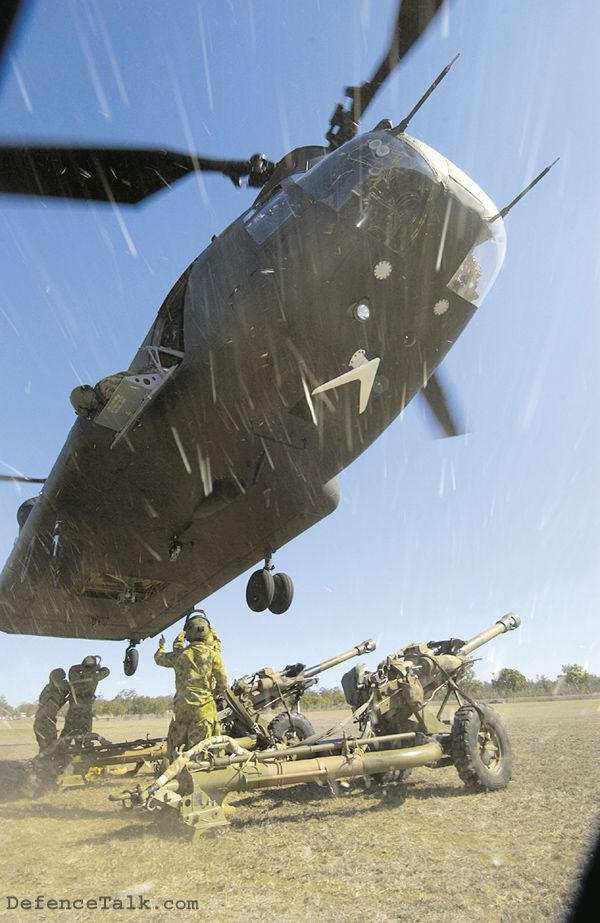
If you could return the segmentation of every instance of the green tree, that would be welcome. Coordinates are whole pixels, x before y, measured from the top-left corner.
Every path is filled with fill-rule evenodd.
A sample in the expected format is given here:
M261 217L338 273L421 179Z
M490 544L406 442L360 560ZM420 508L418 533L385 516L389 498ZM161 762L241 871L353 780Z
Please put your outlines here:
M539 692L543 695L550 695L555 692L556 682L552 680L548 677L543 674L537 678L536 682Z
M492 681L492 684L497 691L503 694L515 695L519 692L524 691L528 688L528 682L526 678L520 671L510 668L503 668Z
M484 689L483 683L475 676L474 663L468 663L461 671L457 681L459 688L463 690L466 694L476 698L481 696Z
M126 701L135 699L138 695L134 689L124 689L119 692L115 698L118 700Z
M561 667L564 675L566 684L580 693L581 692L589 689L589 684L591 677L589 673L581 666L577 664L568 664Z
M9 705L5 697L0 695L0 718L11 716L15 713L15 709Z
M345 697L340 687L328 688L322 687L317 691L311 691L306 693L303 697L302 701L305 709L323 709L340 708L346 706Z
M21 703L15 708L15 713L19 714L23 714L28 717L30 717L34 715L37 709L38 705L37 703Z

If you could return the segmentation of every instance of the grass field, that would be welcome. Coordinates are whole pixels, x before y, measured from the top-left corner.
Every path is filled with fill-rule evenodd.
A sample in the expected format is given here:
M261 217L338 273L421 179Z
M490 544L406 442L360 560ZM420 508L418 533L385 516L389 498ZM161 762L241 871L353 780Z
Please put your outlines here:
M109 793L123 788L123 780L114 776L58 789L33 802L21 797L17 762L36 752L28 722L0 722L1 911L7 920L139 920L252 921L291 923L302 921L368 921L374 923L429 921L560 921L593 834L600 797L600 703L599 699L544 702L517 702L497 706L509 728L514 754L513 780L505 791L492 794L467 794L454 768L414 770L406 785L366 788L359 782L337 799L316 784L230 798L237 809L230 826L192 842L175 834L166 835L148 812L125 812L107 800ZM33 900L37 897L92 900L105 895L140 908L107 911L13 909L8 897ZM97 722L96 730L115 741L162 734L168 722L157 720ZM342 715L319 712L310 718L322 730Z

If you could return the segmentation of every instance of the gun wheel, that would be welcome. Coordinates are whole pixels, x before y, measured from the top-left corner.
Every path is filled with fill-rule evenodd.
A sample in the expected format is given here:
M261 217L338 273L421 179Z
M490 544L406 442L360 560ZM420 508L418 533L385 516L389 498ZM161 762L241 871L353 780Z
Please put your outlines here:
M402 769L390 770L384 773L370 776L370 780L374 783L382 787L392 784L395 785L405 782L411 774L412 770L408 768L406 769Z
M479 706L483 719L476 708L472 706L462 706L455 714L451 736L451 751L454 764L462 781L469 788L492 791L504 789L510 780L512 771L512 756L509 738L501 717L495 710L487 706Z
M289 714L284 712L273 719L269 724L268 729L274 738L278 741L285 744L292 744L306 739L315 733L314 727L308 719L301 714L293 713Z

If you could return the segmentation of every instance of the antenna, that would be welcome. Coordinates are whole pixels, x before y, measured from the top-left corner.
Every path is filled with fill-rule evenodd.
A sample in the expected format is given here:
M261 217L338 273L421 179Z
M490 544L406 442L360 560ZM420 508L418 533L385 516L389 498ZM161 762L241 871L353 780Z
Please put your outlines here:
M558 161L561 158L556 158L555 161L543 169L534 180L505 207L499 211L496 215L489 219L490 223L500 218L504 218L512 208L516 204L541 180Z
M458 53L454 58L444 69L430 86L426 92L417 103L410 112L396 127L391 130L395 133L403 133L406 129L410 121L445 77L460 55Z

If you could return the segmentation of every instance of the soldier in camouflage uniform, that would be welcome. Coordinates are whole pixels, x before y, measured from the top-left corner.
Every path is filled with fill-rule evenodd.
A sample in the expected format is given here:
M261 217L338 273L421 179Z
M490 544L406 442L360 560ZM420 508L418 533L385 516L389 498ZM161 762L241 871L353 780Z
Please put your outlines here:
M158 665L174 668L176 687L173 709L174 714L168 730L167 749L169 759L175 758L178 749L188 749L202 740L220 733L215 695L223 694L227 687L227 679L220 653L220 642L205 616L192 612L188 618L183 631L176 637L171 654L165 650L165 639L161 636L158 650L153 657Z
M135 372L129 371L117 372L102 379L93 387L87 384L78 386L71 391L70 401L76 413L80 416L91 417L103 409L112 397L123 379L132 375L140 375L154 373L158 370L154 367L141 369Z
M49 681L40 694L38 707L35 716L33 726L34 733L41 753L57 741L57 731L56 726L58 711L68 701L69 687L64 669L58 668L51 671L49 675Z
M85 657L82 662L71 667L68 674L69 696L69 705L63 729L60 735L61 739L70 736L91 733L93 717L92 713L96 690L98 683L109 675L110 671L107 667L100 667L100 657L91 655Z
M119 372L100 380L94 387L87 385L81 385L73 389L70 395L70 402L78 415L89 417L99 412L111 398L123 378L130 374L129 372Z

